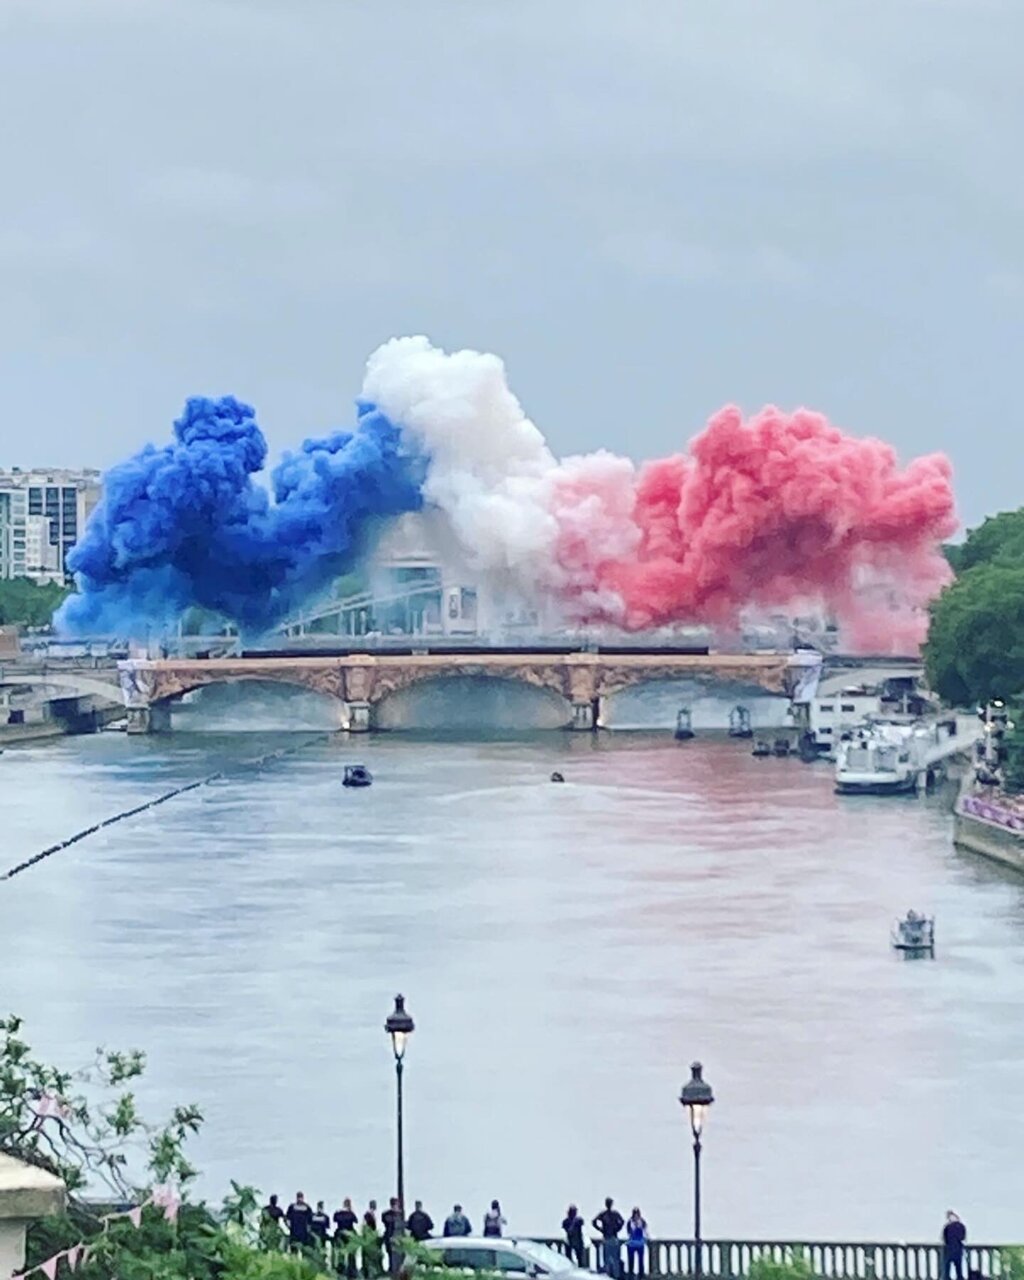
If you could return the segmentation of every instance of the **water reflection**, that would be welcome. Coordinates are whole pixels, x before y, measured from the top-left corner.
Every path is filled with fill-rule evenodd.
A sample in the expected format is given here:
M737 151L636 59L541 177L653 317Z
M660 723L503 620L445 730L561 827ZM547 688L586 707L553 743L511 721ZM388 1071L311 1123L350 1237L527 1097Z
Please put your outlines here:
M317 1197L387 1195L391 1178L392 1063L382 1024L395 990L405 989L418 1027L408 1058L408 1187L438 1214L458 1198L477 1214L497 1194L516 1229L553 1229L570 1197L595 1210L604 1194L642 1204L655 1233L684 1232L688 1220L689 1162L685 1124L676 1099L692 1057L702 1057L718 1098L705 1143L707 1234L931 1239L949 1203L964 1211L974 1238L1013 1238L1024 1188L1021 981L1024 962L1024 895L1011 874L953 850L944 800L834 797L827 768L751 758L748 744L637 735L519 735L499 740L418 734L332 741L258 771L245 770L88 841L0 888L7 955L4 1003L28 1014L41 1051L84 1060L98 1041L146 1046L153 1064L144 1102L160 1107L195 1098L210 1118L200 1154L213 1190L233 1175L289 1195L298 1185ZM140 741L109 734L5 755L0 762L7 862L167 787L295 740L290 736L206 733ZM936 915L940 947L934 964L902 965L889 948L890 921L910 905ZM368 762L377 783L361 793L340 788L343 763Z

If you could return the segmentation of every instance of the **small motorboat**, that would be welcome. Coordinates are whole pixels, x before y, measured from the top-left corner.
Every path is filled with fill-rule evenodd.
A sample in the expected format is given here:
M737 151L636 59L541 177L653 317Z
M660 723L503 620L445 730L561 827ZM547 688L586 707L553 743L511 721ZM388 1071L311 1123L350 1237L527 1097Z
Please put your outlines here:
M934 955L934 918L925 916L910 909L904 918L896 922L893 927L891 937L892 946L897 950L907 953Z
M788 757L791 751L791 744L788 738L781 737L775 739L772 750L773 755L777 757Z
M728 732L730 737L741 739L749 739L753 736L751 727L750 714L747 708L741 705L737 705L730 711Z
M764 739L756 740L752 749L752 756L759 758L765 758L772 756L772 746Z
M372 775L366 766L362 764L345 765L342 783L344 787L369 787L373 781Z
M562 773L554 770L550 776L550 781L554 783L564 783L565 779Z
M680 741L693 739L695 735L692 726L692 718L690 708L683 707L677 713L676 727L674 733L675 740Z

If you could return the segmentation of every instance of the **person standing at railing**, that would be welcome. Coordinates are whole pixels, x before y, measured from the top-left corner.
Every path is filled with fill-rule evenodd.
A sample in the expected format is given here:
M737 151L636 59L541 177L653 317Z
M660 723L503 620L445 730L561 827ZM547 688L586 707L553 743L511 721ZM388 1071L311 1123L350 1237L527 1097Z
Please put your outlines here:
M966 1227L953 1210L948 1210L946 1217L946 1222L942 1230L943 1253L943 1280L950 1280L953 1275L959 1280L964 1280L963 1267L964 1250L967 1236Z
M566 1215L562 1223L562 1228L566 1238L568 1256L581 1269L585 1268L584 1221L575 1204L569 1204Z
M645 1253L649 1238L647 1224L638 1206L634 1208L626 1225L627 1238L626 1242L628 1269L629 1276L637 1275L642 1279L645 1273Z
M621 1215L614 1207L613 1199L609 1196L605 1201L605 1209L593 1219L593 1226L600 1233L602 1245L603 1271L614 1280L620 1280L622 1272L621 1259L621 1244L619 1234L625 1223Z

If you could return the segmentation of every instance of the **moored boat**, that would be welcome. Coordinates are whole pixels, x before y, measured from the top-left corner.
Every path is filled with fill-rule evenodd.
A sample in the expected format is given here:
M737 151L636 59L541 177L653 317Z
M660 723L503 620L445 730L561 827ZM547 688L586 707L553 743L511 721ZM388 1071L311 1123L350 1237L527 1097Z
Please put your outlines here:
M772 747L765 739L758 739L754 744L752 751L753 756L759 758L771 757L772 753Z
M678 711L674 736L677 741L688 740L694 738L695 734L692 728L692 718L690 708L683 707Z
M733 738L749 739L753 736L751 726L750 714L747 708L741 705L737 705L729 713L729 736Z

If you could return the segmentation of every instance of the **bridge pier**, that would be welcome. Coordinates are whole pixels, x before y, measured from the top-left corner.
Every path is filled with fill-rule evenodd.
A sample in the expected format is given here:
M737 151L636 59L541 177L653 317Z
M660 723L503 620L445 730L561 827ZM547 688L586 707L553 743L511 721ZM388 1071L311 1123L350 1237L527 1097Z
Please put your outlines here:
M169 704L161 702L127 708L127 733L132 734L143 734L167 732L171 730L171 713Z
M345 710L345 727L349 732L358 733L369 732L372 727L372 717L371 704L367 701L348 701L344 702Z
M597 728L597 699L575 700L571 703L572 718L570 728L574 731L586 732L593 731Z

